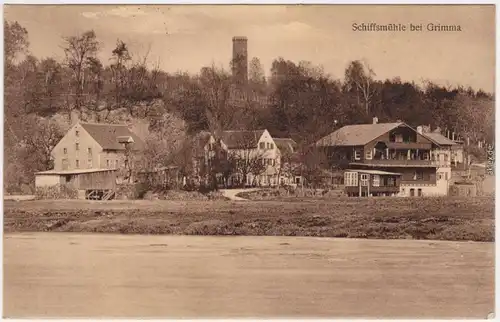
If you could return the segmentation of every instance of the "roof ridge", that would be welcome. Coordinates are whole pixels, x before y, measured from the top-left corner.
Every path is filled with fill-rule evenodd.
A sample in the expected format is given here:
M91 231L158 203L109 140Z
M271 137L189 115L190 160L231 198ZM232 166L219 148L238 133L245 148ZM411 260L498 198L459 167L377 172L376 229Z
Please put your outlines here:
M259 129L257 130L224 130L221 132L252 132L261 131L265 131L265 129Z
M126 124L121 124L107 123L103 123L87 122L79 122L80 124L85 125L91 125L108 126L123 126L128 127L128 125Z

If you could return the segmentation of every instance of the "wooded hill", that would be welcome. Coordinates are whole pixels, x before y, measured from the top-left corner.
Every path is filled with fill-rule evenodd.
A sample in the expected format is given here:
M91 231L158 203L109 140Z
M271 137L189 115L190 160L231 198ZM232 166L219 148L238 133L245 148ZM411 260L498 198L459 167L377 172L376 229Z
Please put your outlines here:
M169 164L179 159L178 154L193 135L202 130L215 132L228 129L267 129L275 137L291 137L301 145L306 145L344 125L371 122L372 117L377 116L380 123L401 120L412 126L424 124L452 131L464 138L469 137L472 142L483 141L494 144L494 95L478 89L459 87L447 87L429 82L419 85L396 78L383 81L377 79L376 72L370 68L369 63L355 59L346 67L344 79L333 79L321 67L309 62L294 62L281 58L274 59L267 78L258 58L253 58L249 65L249 82L243 93L233 85L229 67L206 66L196 75L185 73L167 73L148 61L148 56L132 57L126 44L118 39L115 49L109 53L110 61L103 62L98 57L101 46L97 35L92 31L60 39L66 57L62 62L52 58L39 59L30 54L28 32L19 23L5 21L4 130L4 187L8 193L31 192L34 180L34 172L52 168L50 151L71 124L71 114L87 121L115 123L124 122L144 125L137 134L144 137L149 147L144 156L148 164ZM477 156L484 156L484 151L476 151Z

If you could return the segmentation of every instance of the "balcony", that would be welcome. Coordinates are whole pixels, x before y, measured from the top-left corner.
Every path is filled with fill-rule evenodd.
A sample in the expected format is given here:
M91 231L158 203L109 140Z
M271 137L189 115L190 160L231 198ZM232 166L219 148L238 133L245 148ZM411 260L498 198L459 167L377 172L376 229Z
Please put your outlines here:
M351 162L350 165L364 165L382 167L436 167L435 162L430 160L400 159L367 159L360 161Z
M372 193L399 193L401 187L397 186L385 186L373 187L373 186L369 188L371 194ZM346 186L345 188L345 192L350 193L355 193L353 194L359 193L359 187L353 186ZM368 189L366 186L362 187L362 191L364 192L368 191Z

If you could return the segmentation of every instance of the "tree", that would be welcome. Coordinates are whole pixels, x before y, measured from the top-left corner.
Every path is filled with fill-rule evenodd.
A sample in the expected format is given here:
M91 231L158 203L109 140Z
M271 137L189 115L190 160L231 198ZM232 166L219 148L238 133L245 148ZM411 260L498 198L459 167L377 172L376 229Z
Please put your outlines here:
M86 79L85 78L85 68L94 60L99 48L99 44L94 30L89 30L80 35L67 37L63 37L65 44L63 48L65 53L67 66L73 71L73 78L72 85L74 97L74 108L79 112L81 112L84 105L84 87Z
M17 21L11 22L4 20L4 44L5 66L11 66L14 62L16 58L19 54L26 53L28 52L29 43L28 38L28 33L26 29L20 25Z
M255 57L251 59L249 69L249 81L254 84L262 85L266 83L265 77L264 70L259 58Z
M365 110L365 114L369 114L370 110L370 105L375 94L374 83L373 77L376 75L372 68L371 68L367 62L363 62L358 60L355 60L350 63L346 69L345 74L344 84L346 92L350 92L355 91L359 106L363 105Z

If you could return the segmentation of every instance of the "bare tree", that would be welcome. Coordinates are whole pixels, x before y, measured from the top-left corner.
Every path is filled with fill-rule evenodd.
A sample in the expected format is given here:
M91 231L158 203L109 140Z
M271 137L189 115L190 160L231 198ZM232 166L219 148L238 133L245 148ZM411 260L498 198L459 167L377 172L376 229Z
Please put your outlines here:
M264 173L268 166L269 166L266 150L260 149L257 144L259 137L258 131L234 131L238 134L235 140L235 146L231 148L228 152L229 157L232 159L236 168L233 174L237 174L242 180L241 184L245 183L249 174L253 174L253 182L250 184L256 184L257 177Z
M357 60L351 62L348 66L345 72L345 78L344 83L347 91L355 90L358 100L358 104L363 104L367 115L370 111L370 105L375 94L374 79L372 78L376 76L376 74L366 61L361 61Z
M91 30L76 36L64 37L65 44L63 47L65 53L67 66L73 71L72 84L74 99L74 109L81 113L84 106L84 101L85 72L86 68L88 65L96 55L99 49L99 41L98 43L95 31ZM69 112L71 115L72 106L68 106L70 110Z

